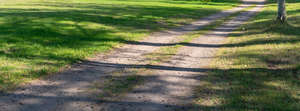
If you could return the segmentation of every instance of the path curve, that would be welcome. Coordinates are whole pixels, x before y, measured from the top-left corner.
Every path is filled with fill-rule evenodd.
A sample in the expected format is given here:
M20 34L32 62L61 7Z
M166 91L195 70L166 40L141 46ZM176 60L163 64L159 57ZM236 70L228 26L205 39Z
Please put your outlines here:
M253 0L245 0L250 1L236 8L220 12L220 13L209 16L185 26L176 29L155 33L143 40L138 42L129 42L128 44L105 55L101 54L85 62L75 65L70 69L42 80L36 80L13 92L0 94L0 111L88 111L109 110L124 110L123 106L119 104L121 102L106 102L108 107L102 108L104 104L100 105L98 104L104 101L99 101L98 99L92 98L90 94L86 92L90 86L92 82L97 80L114 72L130 67L137 67L141 65L145 65L145 58L143 55L150 53L157 49L164 44L171 43L178 37L187 33L204 27L222 17L225 17L249 7ZM135 97L139 98L139 94L134 94L130 93L124 98L131 97L132 101L140 102L143 101L142 104L148 101L153 103L157 102L156 104L148 106L150 109L159 110L161 102L165 103L171 101L179 102L183 97L179 97L171 96L165 97L165 94L157 90L150 91L157 94L155 96L148 95L143 98L148 100L140 99L135 99ZM188 79L180 79L185 77L181 71L175 72L181 75L175 80L170 76L179 76L177 75L168 75L169 71L162 71L158 74L162 79L161 81L171 82L169 80L173 81L174 86L168 83L158 83L158 86L166 86L161 88L168 88L173 89L172 95L179 95L186 94L185 91L177 90L178 86L175 82L183 82ZM181 83L188 86L181 90L189 91L194 84L189 84ZM186 68L185 63L176 63L185 70L190 68ZM171 64L164 64L163 69L170 68L172 69ZM163 102L161 98L169 98L168 101ZM136 106L144 106L146 105L132 104ZM153 81L149 81L150 88ZM139 111L135 109L127 111ZM196 50L189 47L187 48L191 50ZM183 62L188 60L178 61L176 62ZM171 106L174 103L167 103ZM144 87L148 87L146 83ZM165 73L167 75L160 75ZM190 59L188 57L184 59ZM165 78L162 76L168 76ZM187 71L182 71L185 72L191 72ZM164 111L168 110L160 110Z

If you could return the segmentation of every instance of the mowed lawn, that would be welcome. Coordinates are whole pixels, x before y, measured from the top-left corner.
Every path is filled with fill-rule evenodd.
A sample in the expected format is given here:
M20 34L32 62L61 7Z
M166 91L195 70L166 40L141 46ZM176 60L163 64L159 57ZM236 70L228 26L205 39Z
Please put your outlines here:
M242 27L236 33L231 36L225 45L221 46L222 48L212 66L212 70L205 78L203 77L202 84L198 87L197 92L198 98L196 102L198 107L206 111L289 111L300 111L300 0L287 0L288 24L275 23L277 9L276 0L269 0L269 2L264 10Z
M183 25L207 15L215 13L225 9L233 8L239 3L238 0L210 0L210 2L198 0L197 1L183 0L1 0L0 7L0 90L6 90L14 87L19 84L39 77L43 75L51 74L59 71L73 63L91 56L96 53L105 52L113 48L132 41L139 40L153 32Z

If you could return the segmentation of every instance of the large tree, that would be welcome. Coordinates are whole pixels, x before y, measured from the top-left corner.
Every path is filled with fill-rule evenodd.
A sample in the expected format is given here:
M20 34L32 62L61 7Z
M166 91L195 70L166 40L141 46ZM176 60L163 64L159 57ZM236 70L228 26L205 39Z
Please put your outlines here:
M278 20L283 23L286 21L287 17L285 4L285 0L278 0L278 13L277 20Z

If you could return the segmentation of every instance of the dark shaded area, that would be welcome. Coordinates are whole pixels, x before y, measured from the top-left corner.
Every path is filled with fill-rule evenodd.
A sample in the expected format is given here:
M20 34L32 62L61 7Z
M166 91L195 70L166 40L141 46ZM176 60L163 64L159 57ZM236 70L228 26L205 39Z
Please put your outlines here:
M152 65L143 65L127 64L120 64L106 63L102 63L98 62L88 61L86 64L88 65L101 67L105 67L120 68L125 68L123 69L132 68L144 68L148 69L165 70L180 71L197 72L204 72L208 69L202 69L190 68L172 67L168 66Z
M298 3L300 1L298 0L286 0L287 3ZM268 0L269 3L277 3L277 0Z

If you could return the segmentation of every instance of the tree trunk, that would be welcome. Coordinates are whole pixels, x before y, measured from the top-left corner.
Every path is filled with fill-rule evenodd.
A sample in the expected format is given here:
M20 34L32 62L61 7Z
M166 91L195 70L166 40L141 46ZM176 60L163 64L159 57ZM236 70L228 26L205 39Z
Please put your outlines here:
M285 4L285 0L278 0L278 13L277 20L278 20L282 23L284 23L286 21L287 17Z

